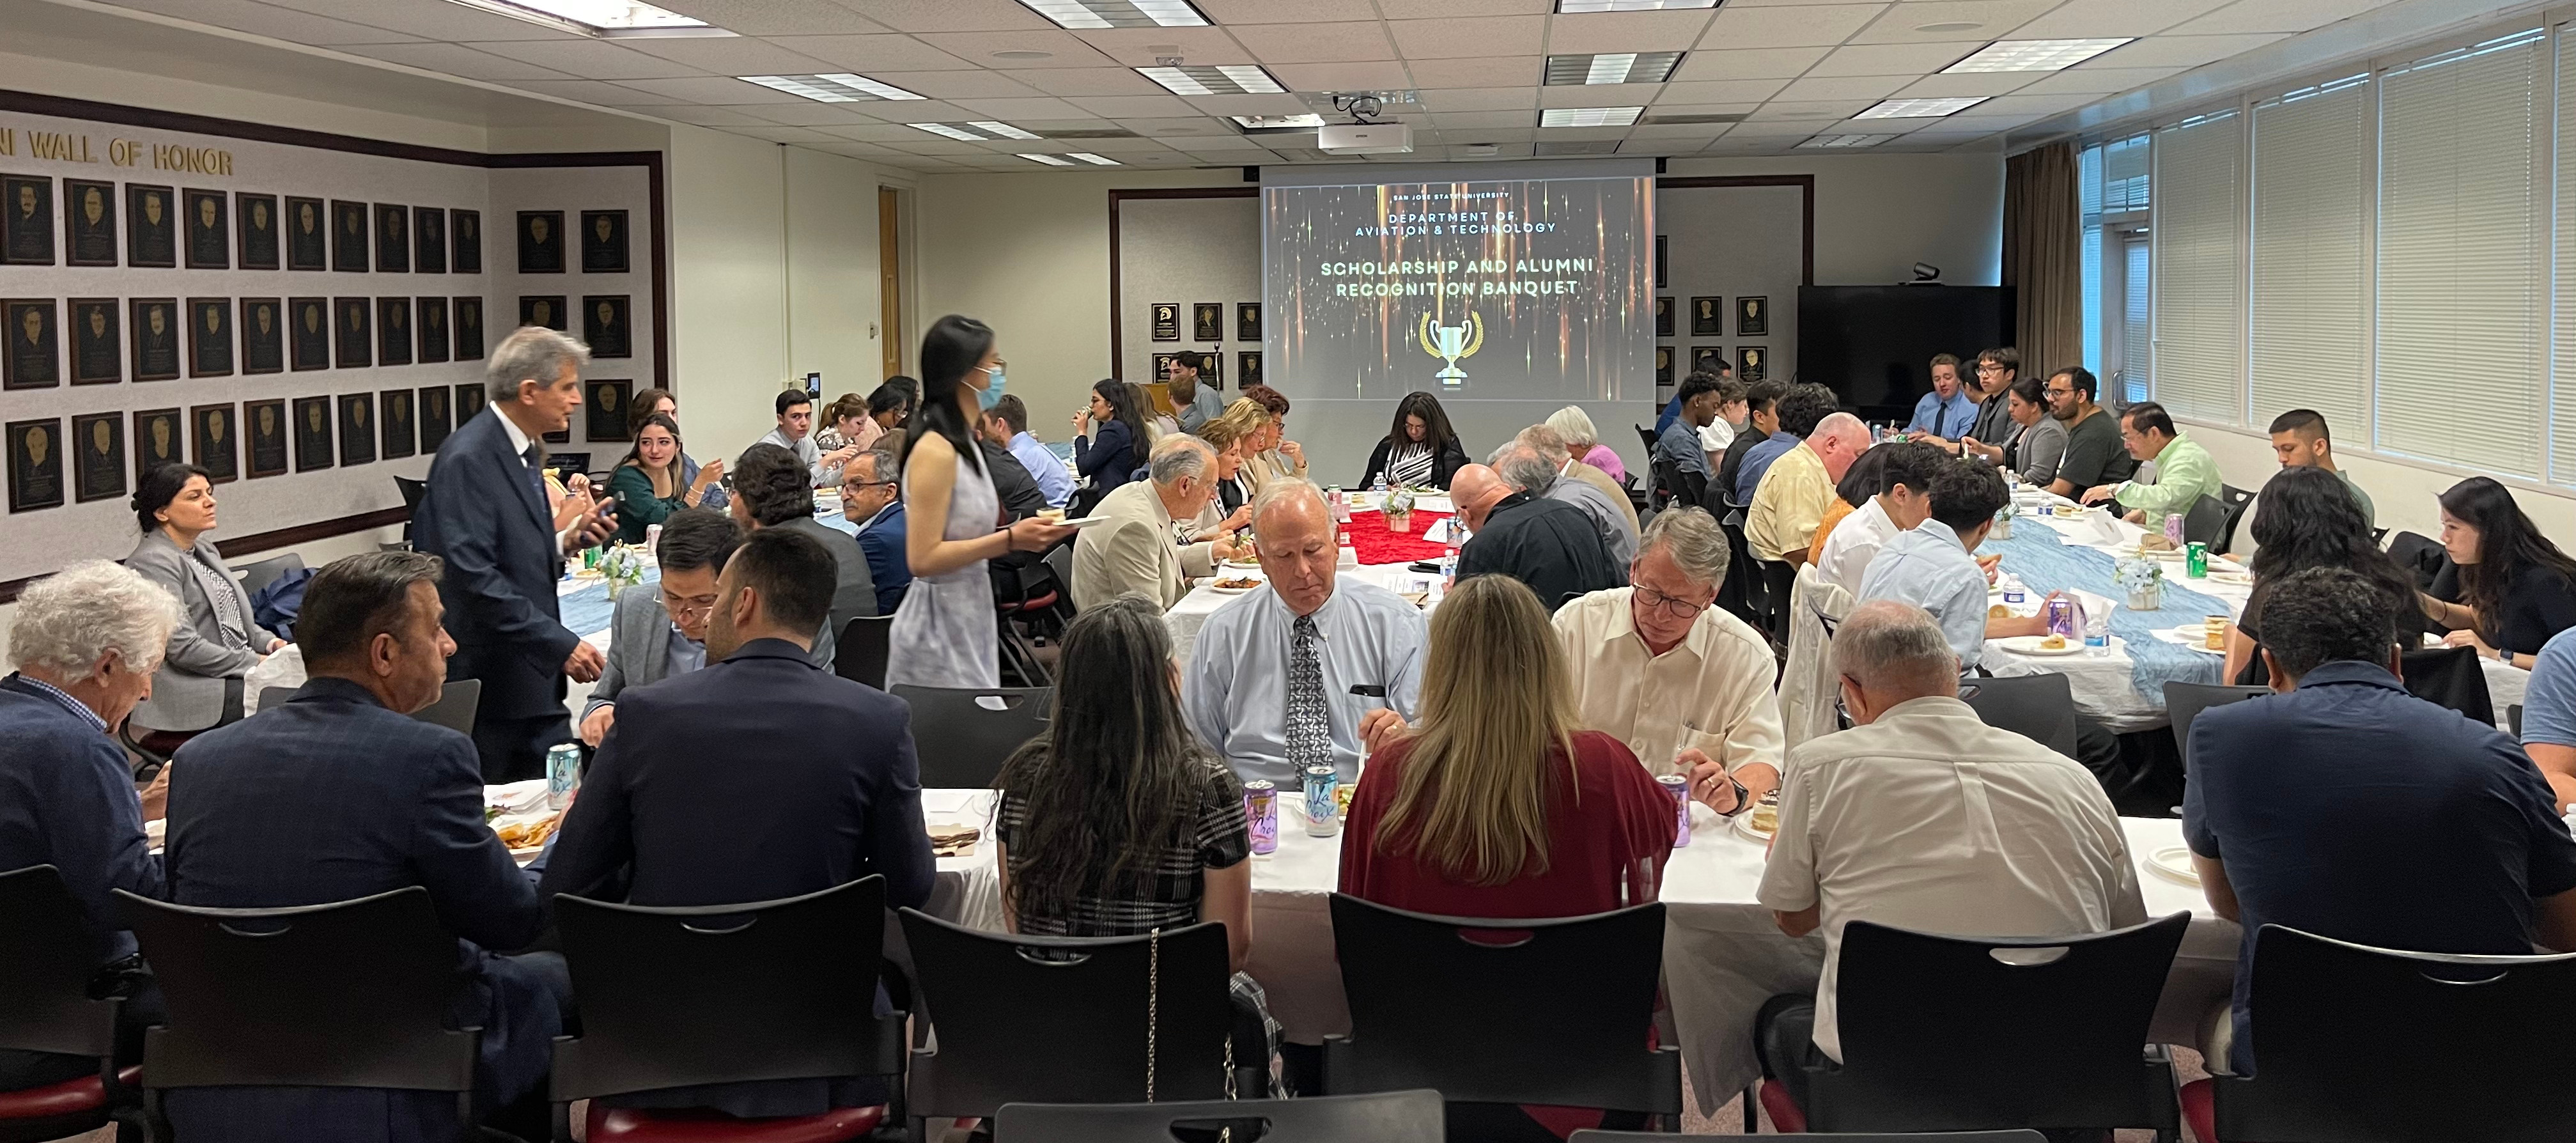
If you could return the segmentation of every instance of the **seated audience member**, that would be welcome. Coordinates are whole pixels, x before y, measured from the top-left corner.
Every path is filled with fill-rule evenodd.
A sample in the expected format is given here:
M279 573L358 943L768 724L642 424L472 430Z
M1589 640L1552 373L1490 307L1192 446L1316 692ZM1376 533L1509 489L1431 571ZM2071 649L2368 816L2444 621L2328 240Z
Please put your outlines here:
M2576 847L2542 776L2504 734L2409 694L2395 672L2399 650L2382 584L2345 568L2316 567L2285 577L2266 601L2264 655L2275 694L2202 711L2190 728L2191 779L2185 794L2182 826L2212 910L2243 927L2229 1036L2217 1031L2204 1051L2240 1075L2258 1071L2259 1053L2246 1005L2257 932L2271 923L2368 946L2430 953L2523 955L2537 944L2576 951Z
M2134 474L2138 464L2126 449L2118 419L2095 403L2099 384L2093 373L2077 365L2056 370L2047 379L2044 390L2053 417L2065 426L2068 442L2059 462L2058 472L2048 488L2059 496L2074 498L2095 487L2124 481Z
M1838 409L1838 399L1828 387L1811 383L1784 387L1776 401L1776 431L1749 449L1739 467L1733 489L1738 502L1749 509L1768 470L1778 459L1797 448L1823 420Z
M1792 938L1823 929L1828 950L1816 995L1774 997L1756 1019L1755 1042L1765 1075L1780 1080L1806 1106L1806 1068L1842 1059L1835 1002L1840 943L1847 923L1856 919L1914 930L1971 936L2050 937L2097 933L2146 921L2137 874L2116 811L2095 778L2078 763L2024 736L1987 726L1957 694L1960 666L1933 617L1909 604L1884 599L1858 605L1837 631L1831 648L1840 693L1854 728L1808 740L1789 752L1776 831L1757 897Z
M1045 507L1063 507L1071 497L1074 487L1074 477L1063 462L1029 431L1025 405L1017 396L1006 394L981 415L983 442L996 447L983 450L988 457L999 451L1014 459L1034 482Z
M1268 464L1261 457L1268 443L1277 441L1275 418L1261 405L1249 398L1240 398L1233 402L1219 419L1241 441L1239 448L1241 455L1235 480L1246 504L1254 497L1269 477Z
M1017 749L994 782L1002 796L995 824L1002 905L1011 932L1058 937L1125 937L1212 920L1226 926L1236 1007L1235 1058L1245 1063L1276 1057L1277 1025L1269 1020L1261 987L1244 971L1252 945L1250 844L1241 779L1190 732L1180 710L1170 635L1159 610L1140 598L1119 598L1083 610L1063 632L1060 675L1046 733Z
M1493 573L1518 578L1552 608L1572 596L1623 585L1626 577L1610 555L1592 518L1577 506L1546 496L1557 480L1554 467L1527 445L1509 444L1495 458L1497 468L1474 465L1461 469L1453 491L1453 503L1473 533L1458 554L1457 578Z
M1726 538L1714 519L1701 509L1683 506L1658 514L1648 525L1641 548L1627 570L1630 586L1591 593L1558 608L1552 621L1570 667L1570 681L1581 725L1609 733L1628 747L1651 774L1685 774L1694 796L1721 813L1732 814L1776 787L1783 744L1782 721L1773 683L1778 670L1768 642L1740 619L1712 605L1729 558ZM1730 777L1747 792L1734 792Z
M1523 429L1515 438L1515 444L1533 449L1555 469L1558 477L1550 486L1546 498L1572 503L1590 516L1615 564L1625 565L1636 553L1639 526L1635 507L1624 491L1605 474L1577 460L1555 428L1542 424ZM1498 449L1497 456L1508 450Z
M1714 467L1741 432L1746 422L1746 405L1739 395L1742 387L1733 381L1730 370L1722 361L1714 372L1720 387L1719 408L1716 416L1699 429L1703 450L1707 452Z
M857 542L869 565L878 615L892 615L912 581L906 550L904 507L899 493L899 471L893 447L864 450L846 467L841 490L844 517L858 526Z
M886 379L883 386L897 391L901 396L900 414L890 421L881 422L890 431L908 427L914 413L919 410L923 395L923 386L920 380L906 375L897 375ZM877 407L872 393L871 408Z
M498 955L533 943L545 927L535 888L485 821L481 766L473 742L464 734L410 716L440 698L454 644L442 628L438 557L399 550L346 557L310 579L295 630L310 679L283 702L191 741L171 767L165 871L169 900L193 907L272 909L340 902L413 886L424 886L444 927L460 938L454 1027L480 1027L476 1107L522 1138L545 1130L544 1083L568 982L559 954ZM450 1093L357 1088L226 1087L172 1090L165 1105L175 1132L193 1140L396 1140L454 1138L456 1102Z
M116 728L154 686L155 668L183 621L180 607L164 589L137 572L103 561L84 561L29 585L18 597L9 630L8 655L17 672L0 679L0 873L51 864L81 909L86 922L81 954L98 967L94 990L129 994L120 1019L118 1058L139 1061L142 1029L162 1018L111 890L122 889L150 898L162 897L162 858L151 854L127 756L112 738ZM98 1075L97 1058L0 1048L0 1092L14 1092Z
M1862 452L1832 485L1833 496L1826 502L1824 511L1811 535L1804 559L1809 565L1818 562L1832 532L1862 504L1869 501L1872 494L1869 490L1878 487L1882 478L1885 458L1884 450L1874 447Z
M192 465L166 464L143 474L132 502L143 535L124 565L171 593L182 605L185 620L172 632L152 689L132 713L131 725L140 746L166 756L196 732L242 719L244 679L250 669L286 643L256 623L248 598L208 534L217 527L217 501L205 470Z
M1920 524L1930 513L1930 483L1947 458L1927 442L1896 442L1871 448L1860 461L1852 465L1837 493L1859 493L1864 500L1827 535L1815 559L1818 575L1857 597L1865 571L1887 540ZM1859 488L1850 488L1852 474L1863 473L1865 468L1874 470L1875 480Z
M728 496L721 482L726 466L721 458L702 465L683 450L679 455L679 481L683 487L704 487L696 506L723 512ZM669 390L656 387L637 393L629 404L629 430L631 435L640 430L644 423L656 415L668 417L676 425L678 417L676 398Z
M806 640L830 610L835 559L808 536L769 529L748 537L725 566L707 636L708 667L697 676L629 690L564 823L538 890L658 907L729 905L797 897L882 874L888 908L918 907L928 902L936 869L921 812L918 763L904 702L816 666ZM611 1106L708 1107L739 1117L798 1116L886 1101L881 1077L848 1077L825 1080L785 1080L657 1090L606 1099Z
M2264 607L2275 588L2294 573L2317 567L2337 567L2357 572L2383 589L2393 629L2403 646L2419 646L2429 625L2414 578L2375 544L2357 505L2339 479L2318 468L2284 468L2266 483L2255 503L2249 532L2257 546L2249 561L2253 582L2245 608L2230 630L2221 678L2243 685L2260 685L2269 681L2259 652Z
M2425 611L2441 629L2447 629L2446 646L2474 646L2480 656L2528 668L2541 647L2560 632L2576 625L2576 564L2541 532L2498 481L2474 476L2455 485L2441 496L2442 541L2449 559L2424 600Z
M1927 440L1953 447L1973 429L1978 411L1978 400L1964 389L1957 356L1943 352L1930 360L1931 390L1919 399L1905 431L1910 439Z
M1743 467L1755 447L1779 437L1787 437L1781 448L1794 444L1797 438L1781 433L1778 403L1789 389L1783 381L1766 380L1747 386L1733 381L1721 386L1721 408L1729 407L1727 399L1740 393L1745 424L1720 457L1713 482L1702 505L1715 514L1722 513L1731 501L1740 506L1749 506L1750 487L1746 485L1744 498L1737 498Z
M1606 475L1614 485L1624 486L1628 478L1624 465L1617 452L1600 441L1597 428L1588 414L1578 405L1568 405L1550 415L1544 423L1558 433L1575 459Z
M1155 387L1141 382L1125 382L1129 395L1142 418L1143 432L1136 442L1139 455L1149 454L1151 445L1165 436L1180 432L1176 418L1161 411L1157 401L1158 395L1168 402L1168 390L1158 393Z
M2016 423L2009 415L2008 394L2018 381L2019 353L2013 347L1985 349L1977 356L1971 381L1973 392L1980 402L1977 414L1967 437L1955 442L1937 441L1946 451L1996 464L2004 464L2004 451L2016 429Z
M2576 636L2563 631L2550 639L2533 663L2525 695L2521 731L2522 746L2552 788L2557 810L2563 813L2576 799Z
M1256 484L1266 483L1272 477L1308 478L1308 464L1298 443L1285 438L1285 424L1291 407L1287 397L1268 385L1251 385L1241 389L1242 399L1252 401L1269 416L1268 430L1257 448L1245 457L1247 466L1262 469Z
M1217 495L1201 520L1201 531L1216 525L1206 518L1228 522L1228 531L1249 525L1247 509L1252 493L1243 474L1246 439L1238 422L1222 415L1203 423L1195 434L1213 450L1216 458L1215 480ZM1213 538L1201 534L1201 540Z
M2368 494L2336 465L2329 426L2322 414L2310 409L2294 409L2281 414L2271 422L2268 430L2273 448L2283 468L2314 467L2336 475L2359 507L2365 526L2375 528L2375 506Z
M1703 489L1713 478L1714 474L1707 451L1702 447L1698 430L1716 417L1721 401L1719 385L1714 376L1695 372L1682 382L1676 398L1681 410L1680 416L1660 434L1652 458L1669 466L1686 485L1695 482ZM1676 496L1686 498L1694 489L1672 489Z
M2142 464L2152 460L2156 466L2152 483L2134 479L2094 486L2080 497L2087 503L2114 499L2130 511L2130 519L2154 531L2163 529L2167 515L2186 514L2202 496L2217 498L2222 488L2215 461L2202 446L2177 430L2163 407L2150 401L2132 404L2121 417L2121 437L2128 454Z
M1469 461L1436 396L1426 391L1413 391L1400 401L1390 433L1377 444L1356 487L1369 489L1381 480L1391 486L1447 488L1454 473Z
M583 743L596 749L614 722L617 697L626 690L702 669L707 663L705 645L709 616L716 602L718 576L744 535L737 523L725 515L702 509L683 509L666 520L655 554L660 576L657 592L632 589L620 593L614 604L606 668L585 703L578 733Z
M1144 454L1148 435L1147 413L1135 404L1133 392L1122 382L1105 378L1093 385L1089 406L1072 417L1076 472L1091 479L1091 487L1106 494L1127 482Z
M1166 382L1180 431L1195 433L1202 424L1224 413L1225 401L1215 388L1204 383L1201 378L1197 358L1187 354L1174 354L1166 364Z
M2003 466L2018 474L2022 482L2042 489L2053 486L2068 445L2066 424L2051 414L2043 380L2034 378L2016 381L2007 393L2007 412L2014 426L2004 444Z
M1963 670L1977 667L1986 639L2045 633L2044 613L2028 617L1988 618L1987 588L1990 573L1972 553L1982 543L2008 496L1998 473L1981 465L1944 460L1930 475L1928 515L1915 526L1890 537L1867 565L1854 596L1860 601L1895 600L1927 612L1945 633Z
M1287 790L1301 782L1304 766L1333 764L1347 781L1357 773L1362 719L1379 710L1409 716L1419 697L1426 624L1419 609L1387 589L1360 580L1337 581L1336 527L1321 491L1304 480L1272 479L1253 501L1253 525L1267 585L1223 604L1202 626L1186 669L1182 703L1192 731L1247 780L1266 779Z
M814 434L818 449L828 452L855 445L864 451L883 433L883 426L870 419L868 399L855 393L845 393L824 407L821 415L825 425ZM891 392L880 385L880 391Z
M1207 546L1176 547L1174 524L1195 522L1214 494L1214 453L1195 435L1175 434L1155 444L1146 481L1132 481L1103 499L1090 515L1105 522L1079 532L1074 543L1072 588L1077 608L1088 609L1128 594L1138 594L1166 612L1189 591L1187 578L1213 574L1213 561L1234 555L1231 541L1216 541Z
M853 618L878 615L875 586L867 556L852 537L815 520L812 491L800 485L802 468L790 453L772 446L755 445L738 459L731 516L747 535L768 528L782 528L812 537L834 556L839 568L830 619L810 640L817 665L830 671L839 631Z
M1820 394L1793 392L1791 412L1799 415L1820 404L1827 412L1806 423L1807 432L1799 445L1782 451L1778 459L1767 466L1751 500L1744 531L1750 551L1759 559L1802 563L1829 501L1834 498L1834 485L1870 445L1868 429L1853 415L1832 410L1830 390Z
M842 465L859 450L847 444L829 453L821 452L811 434L814 408L812 398L801 390L782 390L775 399L777 426L755 443L778 446L796 456L808 469L809 488L832 486L837 483Z
M1459 582L1434 613L1418 723L1408 727L1389 716L1374 719L1370 763L1352 797L1341 855L1339 890L1387 907L1442 916L1490 918L1581 917L1654 901L1675 838L1674 804L1630 751L1611 735L1583 729L1565 659L1541 602L1516 580L1491 576ZM1604 1126L1601 1111L1453 1103L1448 1123L1453 1139L1559 1138L1566 1128Z
M687 508L706 506L707 494L722 473L720 468L700 468L696 484L681 480L682 443L675 420L656 415L634 430L634 444L610 474L608 493L617 504L618 542L641 545L650 527Z

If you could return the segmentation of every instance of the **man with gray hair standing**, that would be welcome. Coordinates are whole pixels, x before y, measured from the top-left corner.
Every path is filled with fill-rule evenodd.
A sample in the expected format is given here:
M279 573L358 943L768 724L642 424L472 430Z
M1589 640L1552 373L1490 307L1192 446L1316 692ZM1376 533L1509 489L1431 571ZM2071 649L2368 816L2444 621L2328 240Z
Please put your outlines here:
M1147 481L1130 481L1108 494L1091 513L1104 522L1087 528L1075 541L1072 588L1077 607L1089 608L1130 593L1145 596L1166 612L1188 592L1187 577L1213 574L1212 560L1232 555L1231 542L1221 539L1208 546L1177 546L1173 522L1194 520L1216 493L1214 452L1197 436L1171 433L1156 443L1150 452Z
M1842 1059L1836 1019L1837 964L1844 927L1854 918L1912 930L1974 936L2067 936L2101 932L2146 921L2136 870L2115 810L2094 776L2080 764L2024 736L1987 726L1958 696L1958 659L1932 615L1910 604L1882 599L1857 606L1836 632L1832 652L1841 697L1855 727L1809 740L1790 751L1782 783L1777 830L1757 897L1792 938L1825 930L1825 960L1817 994L1773 997L1757 1018L1755 1038L1763 1069L1805 1107L1808 1069Z
M1530 447L1555 468L1556 478L1545 493L1545 498L1571 503L1591 517L1614 563L1624 565L1630 562L1638 551L1639 521L1625 490L1596 468L1575 460L1563 437L1555 429L1543 424L1523 429L1513 442L1495 450L1493 463L1497 463L1516 446Z
M600 677L605 656L561 623L556 588L566 555L600 542L615 529L611 507L574 491L559 514L549 510L542 473L542 435L567 428L582 399L580 372L590 353L584 344L559 332L531 325L511 333L493 352L486 371L491 394L486 411L459 427L438 451L411 525L415 550L441 557L447 571L437 587L458 649L448 664L450 680L482 680L473 736L487 783L540 777L548 747L574 739L565 700L567 679L588 683Z
M1451 494L1459 515L1475 533L1460 551L1457 573L1460 580L1487 573L1507 574L1525 583L1551 611L1570 597L1624 585L1626 580L1591 516L1573 504L1547 497L1559 480L1555 467L1535 449L1515 442L1496 453L1494 466L1467 465L1452 477Z

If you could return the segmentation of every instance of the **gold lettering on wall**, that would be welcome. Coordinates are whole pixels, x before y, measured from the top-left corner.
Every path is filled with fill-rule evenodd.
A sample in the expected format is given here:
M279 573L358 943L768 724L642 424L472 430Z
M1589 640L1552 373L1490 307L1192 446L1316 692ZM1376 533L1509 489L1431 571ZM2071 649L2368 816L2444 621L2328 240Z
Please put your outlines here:
M16 143L15 130L11 128L0 128L0 156L14 156L16 152Z
M59 132L29 131L28 136L30 157L64 162L93 163L98 161L92 156L87 136Z
M105 161L120 167L140 166L148 160L152 169L194 175L227 176L234 174L234 153L222 148L176 144L155 144L137 140L109 137L105 145ZM26 155L32 158L59 162L93 164L103 161L90 136L86 134L28 129L24 133ZM18 156L21 132L16 128L0 127L0 157Z
M228 176L232 174L232 156L229 151L208 147L194 147L176 144L156 144L152 146L153 165L157 169L197 174Z

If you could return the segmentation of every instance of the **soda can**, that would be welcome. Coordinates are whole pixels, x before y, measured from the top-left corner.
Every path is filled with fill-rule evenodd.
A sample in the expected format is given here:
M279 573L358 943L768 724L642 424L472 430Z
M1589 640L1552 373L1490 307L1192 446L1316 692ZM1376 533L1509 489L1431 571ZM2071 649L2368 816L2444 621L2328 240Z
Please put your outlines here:
M1328 837L1339 833L1340 823L1336 794L1338 779L1336 770L1330 765L1307 766L1303 772L1303 796L1307 835L1314 837Z
M648 526L646 530L645 543L645 549L648 554L658 554L658 543L664 525L656 523Z
M580 748L572 743L559 743L549 748L546 759L546 771L548 786L547 802L550 809L560 810L570 803L573 794L580 786Z
M2206 578L2208 571L2208 546L2205 542L2193 541L2186 544L2186 574L2188 578L2198 579Z
M2046 619L2046 628L2049 633L2072 639L2080 635L2077 629L2074 602L2063 598L2052 598L2045 601L2044 612Z
M1266 855L1276 851L1278 843L1278 808L1276 787L1271 781L1256 779L1245 783L1244 805L1253 853Z
M1658 776L1657 781L1675 801L1677 820L1674 847L1679 848L1690 844L1690 827L1688 779L1679 773Z

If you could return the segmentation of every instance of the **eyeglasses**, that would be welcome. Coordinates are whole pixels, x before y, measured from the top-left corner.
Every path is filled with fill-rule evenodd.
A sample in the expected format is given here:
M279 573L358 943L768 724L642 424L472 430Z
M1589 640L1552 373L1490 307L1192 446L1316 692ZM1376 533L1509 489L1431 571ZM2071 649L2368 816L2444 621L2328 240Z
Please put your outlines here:
M1660 609L1666 614L1678 619L1693 619L1712 605L1713 600L1694 601L1687 598L1667 595L1645 586L1639 585L1634 588L1635 597L1650 608Z
M712 595L687 598L676 597L666 592L661 596L666 609L675 619L705 615L711 613L717 602L717 597Z
M882 486L893 486L899 482L895 480L860 481L849 481L845 480L841 487L846 488L858 488Z

